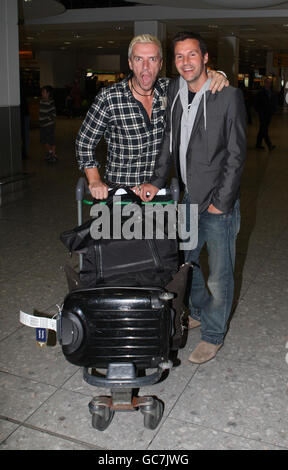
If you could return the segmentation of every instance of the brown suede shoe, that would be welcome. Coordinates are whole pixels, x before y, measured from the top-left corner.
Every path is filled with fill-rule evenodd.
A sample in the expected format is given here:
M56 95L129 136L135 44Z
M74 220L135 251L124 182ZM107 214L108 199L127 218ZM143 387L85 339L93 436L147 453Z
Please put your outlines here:
M222 346L222 344L216 345L209 343L205 341L201 341L194 350L189 357L189 361L197 364L201 364L206 362L210 360L215 357L218 351Z
M201 322L195 319L190 316L188 318L188 329L193 329L200 326L201 324Z

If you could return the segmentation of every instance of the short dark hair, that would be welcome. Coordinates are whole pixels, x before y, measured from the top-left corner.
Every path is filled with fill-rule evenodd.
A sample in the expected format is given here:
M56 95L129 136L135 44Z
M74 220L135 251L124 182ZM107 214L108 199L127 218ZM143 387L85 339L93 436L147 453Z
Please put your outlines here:
M207 46L202 36L196 33L188 31L181 31L183 32L179 32L173 37L172 41L173 47L173 51L174 53L176 43L188 39L194 39L198 41L199 42L199 46L203 57L208 51Z

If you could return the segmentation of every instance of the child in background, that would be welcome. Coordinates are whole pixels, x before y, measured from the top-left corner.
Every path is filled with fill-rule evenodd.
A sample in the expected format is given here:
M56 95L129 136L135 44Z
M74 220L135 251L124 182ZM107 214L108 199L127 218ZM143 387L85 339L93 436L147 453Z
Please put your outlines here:
M39 111L40 133L40 141L44 146L47 151L45 159L52 162L57 160L55 145L55 126L56 112L55 103L53 97L53 90L51 86L47 85L42 87L41 92L42 99L40 100Z

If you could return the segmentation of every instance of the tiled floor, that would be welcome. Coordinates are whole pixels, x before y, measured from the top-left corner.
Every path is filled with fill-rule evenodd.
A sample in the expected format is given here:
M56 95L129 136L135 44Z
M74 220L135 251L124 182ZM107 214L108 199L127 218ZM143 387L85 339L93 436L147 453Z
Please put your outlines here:
M281 113L274 117L270 135L277 148L272 152L254 149L257 118L248 128L248 153L242 188L242 223L237 252L235 307L224 346L215 359L201 366L188 363L188 355L201 337L199 330L190 331L186 347L180 351L181 365L171 371L167 379L153 386L141 389L141 394L155 394L165 402L164 417L155 431L144 428L142 413L117 413L108 429L102 433L92 428L88 404L92 396L107 392L88 385L82 378L82 371L65 360L60 346L39 348L35 343L35 330L19 324L19 310L57 313L57 304L61 304L67 291L66 281L62 268L69 258L59 239L59 234L77 224L75 187L79 174L74 157L74 143L80 120L59 118L57 125L57 147L59 162L55 165L47 165L44 161L37 128L31 131L31 147L30 158L24 162L25 170L33 174L30 185L23 198L0 209L1 268L0 279L0 380L1 384L0 413L0 449L74 449L130 450L255 449L288 449L288 314L287 310L288 276L287 262L288 252L288 143L287 138L288 114ZM105 147L100 145L98 152L100 158L105 154ZM71 262L76 266L78 261L76 256Z

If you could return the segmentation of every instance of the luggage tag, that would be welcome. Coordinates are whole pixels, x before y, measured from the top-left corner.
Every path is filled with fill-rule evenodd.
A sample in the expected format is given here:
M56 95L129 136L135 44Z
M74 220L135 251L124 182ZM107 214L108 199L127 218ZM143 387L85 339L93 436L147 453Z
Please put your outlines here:
M20 310L20 323L30 327L35 328L36 334L36 344L41 348L47 345L52 346L56 345L57 320L57 318L43 317L42 314L39 316L28 314ZM52 334L54 338L49 338Z
M45 346L55 346L57 343L56 333L55 329L54 331L48 328L45 328L45 325L41 325L41 327L40 328L36 328L36 342L37 346L41 347L41 348ZM36 310L35 309L33 314L36 316L39 317L47 318L45 313ZM58 313L59 315L61 310L59 306L59 305L56 305L58 309ZM55 315L51 318L54 319Z
M43 328L36 328L36 345L42 348L47 345L47 329Z

